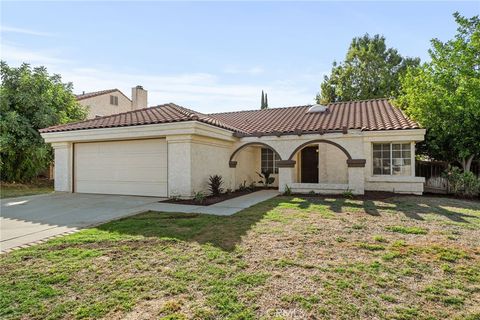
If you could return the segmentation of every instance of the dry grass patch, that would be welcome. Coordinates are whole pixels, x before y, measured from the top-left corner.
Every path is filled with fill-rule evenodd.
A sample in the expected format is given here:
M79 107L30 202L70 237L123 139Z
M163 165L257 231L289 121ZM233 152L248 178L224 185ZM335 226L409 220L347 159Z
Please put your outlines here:
M16 197L33 195L40 194L49 193L53 192L53 181L44 180L40 180L33 183L26 184L18 183L12 183L0 182L0 198L11 198Z
M277 197L229 217L203 215L150 212L112 222L37 246L12 252L0 257L0 317L10 319L104 318L109 319L299 319L312 318L351 319L428 319L439 318L478 319L480 313L480 202L422 197L400 197L378 201L326 198Z

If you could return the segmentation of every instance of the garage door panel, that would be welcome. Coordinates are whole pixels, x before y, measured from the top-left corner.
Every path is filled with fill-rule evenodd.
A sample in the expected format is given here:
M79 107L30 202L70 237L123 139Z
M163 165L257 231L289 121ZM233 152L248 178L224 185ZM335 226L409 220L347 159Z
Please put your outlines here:
M159 155L146 157L141 155L137 155L136 157L124 157L121 155L114 157L87 157L83 156L81 157L77 157L77 161L80 163L94 162L97 163L98 167L106 168L110 168L113 170L120 170L142 168L162 169L166 169L167 165L158 159L164 157L160 153ZM138 157L142 157L142 160L139 164ZM78 172L82 174L82 171ZM78 168L81 170L82 168Z
M75 144L75 192L94 193L139 195L154 196L167 196L167 145L165 139L150 139L148 140L116 141L112 142L81 143Z
M167 193L167 188L166 184L162 183L147 183L137 184L132 187L131 182L97 182L93 183L90 181L79 181L79 182L75 192L84 193L117 194L124 195L156 196L164 197Z
M153 168L136 168L134 176L133 174L127 170L115 170L111 168L105 167L98 168L92 168L81 173L77 175L76 180L79 181L87 181L91 180L96 181L108 181L139 182L143 181L148 182L158 182L167 183L167 173L165 169L161 167Z

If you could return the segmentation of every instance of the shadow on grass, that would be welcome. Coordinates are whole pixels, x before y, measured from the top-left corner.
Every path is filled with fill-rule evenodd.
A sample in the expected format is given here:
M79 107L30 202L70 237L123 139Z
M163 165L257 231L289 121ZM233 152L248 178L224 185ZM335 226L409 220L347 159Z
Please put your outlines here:
M343 212L349 208L363 209L364 212L372 216L380 216L382 211L391 211L404 214L406 217L417 220L424 220L423 215L429 214L442 216L452 221L462 223L472 223L466 218L475 219L480 223L480 202L459 200L448 198L431 197L421 196L411 196L405 197L401 196L399 197L393 197L380 200L371 200L367 198L362 199L360 203L342 198L337 198L333 199L325 198L322 201L328 204L330 209L337 213ZM465 209L470 210L479 210L479 215L468 214L463 212Z
M226 251L232 251L244 235L271 210L278 206L279 202L278 197L256 205L231 216L219 216L203 214L183 213L163 213L151 211L134 216L114 221L98 226L98 229L111 232L117 232L121 234L140 235L147 237L170 238L186 241L191 241L203 244L209 243Z
M336 213L341 213L359 209L367 214L381 219L382 212L391 212L403 214L409 218L417 220L424 220L423 215L440 215L452 221L463 223L480 223L480 203L461 201L454 202L450 199L445 199L422 197L396 197L379 200L352 200L341 198L319 197L300 197L278 197L256 205L231 216L218 216L202 214L172 213L149 212L118 220L99 226L98 229L111 232L117 232L121 234L140 235L147 237L170 238L204 244L208 243L227 251L232 251L251 228L261 220L273 209L296 208L300 211L304 210L315 211L314 205L322 205L327 209ZM465 209L479 210L479 216L460 212Z

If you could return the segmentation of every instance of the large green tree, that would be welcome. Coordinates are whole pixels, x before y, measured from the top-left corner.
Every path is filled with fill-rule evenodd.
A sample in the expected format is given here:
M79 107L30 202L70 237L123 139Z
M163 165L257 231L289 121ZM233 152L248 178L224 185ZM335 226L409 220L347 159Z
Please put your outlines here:
M429 54L432 61L424 63L419 68L410 68L402 80L402 92L395 103L405 110L407 114L427 129L426 142L426 154L435 159L453 162L458 161L465 171L469 171L472 160L480 155L480 17L465 18L458 13L454 13L454 18L458 25L457 32L453 39L443 42L437 39L432 39Z
M72 83L62 83L60 75L49 75L44 67L31 68L28 64L23 64L17 68L8 66L6 62L0 61L1 78L0 93L0 173L2 181L18 181L22 182L31 180L48 167L52 157L51 149L44 142L40 135L38 130L49 126L82 120L86 117L86 111L76 100L72 92Z
M399 86L399 78L406 70L408 66L417 66L420 62L420 58L403 58L395 48L387 48L385 38L379 35L370 36L367 34L362 37L353 38L345 58L344 62L338 63L334 61L330 76L324 76L324 80L321 86L321 91L317 96L317 103L326 104L332 102L357 100L390 97L394 97L398 94Z

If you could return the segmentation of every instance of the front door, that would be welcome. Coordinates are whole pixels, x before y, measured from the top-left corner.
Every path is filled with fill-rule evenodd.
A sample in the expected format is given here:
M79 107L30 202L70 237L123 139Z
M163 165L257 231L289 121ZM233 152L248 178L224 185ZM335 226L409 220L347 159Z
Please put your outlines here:
M318 151L318 146L311 146L301 149L301 183L319 183L319 173L318 166L319 162Z

